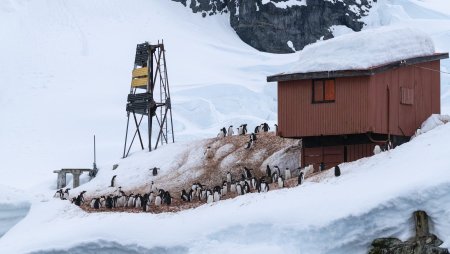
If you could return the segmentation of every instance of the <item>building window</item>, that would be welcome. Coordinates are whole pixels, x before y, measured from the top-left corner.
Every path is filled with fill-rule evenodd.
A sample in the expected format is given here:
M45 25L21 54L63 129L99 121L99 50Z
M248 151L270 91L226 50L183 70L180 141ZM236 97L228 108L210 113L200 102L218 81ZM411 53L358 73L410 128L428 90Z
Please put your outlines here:
M401 87L401 104L408 105L413 105L414 103L414 90L410 88Z
M313 80L313 86L312 93L313 103L319 103L334 102L335 100L335 80L333 79L322 79L318 80Z

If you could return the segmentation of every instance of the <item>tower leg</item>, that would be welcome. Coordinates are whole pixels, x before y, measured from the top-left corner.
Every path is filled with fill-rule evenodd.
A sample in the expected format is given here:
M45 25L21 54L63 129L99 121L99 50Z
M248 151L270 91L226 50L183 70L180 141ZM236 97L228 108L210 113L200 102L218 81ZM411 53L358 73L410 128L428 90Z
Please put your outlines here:
M124 153L126 153L127 139L129 125L129 121L130 115L128 112L127 117L127 121L126 130L125 141L123 153L123 157L121 158L125 158L126 156L126 154Z

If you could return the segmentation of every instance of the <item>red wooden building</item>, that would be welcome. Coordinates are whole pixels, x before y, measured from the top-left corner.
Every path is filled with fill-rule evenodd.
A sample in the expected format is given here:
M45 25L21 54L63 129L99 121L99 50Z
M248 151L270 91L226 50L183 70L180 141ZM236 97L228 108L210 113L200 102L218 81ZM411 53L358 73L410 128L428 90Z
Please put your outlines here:
M394 146L399 145L409 140L421 124L425 120L432 114L440 112L440 60L448 57L448 53L411 58L365 69L281 74L267 77L268 82L278 81L278 136L290 138L301 138L303 144L301 161L302 167L313 164L316 170L322 161L326 169L341 163L355 160L372 155L376 144L385 145L390 142Z

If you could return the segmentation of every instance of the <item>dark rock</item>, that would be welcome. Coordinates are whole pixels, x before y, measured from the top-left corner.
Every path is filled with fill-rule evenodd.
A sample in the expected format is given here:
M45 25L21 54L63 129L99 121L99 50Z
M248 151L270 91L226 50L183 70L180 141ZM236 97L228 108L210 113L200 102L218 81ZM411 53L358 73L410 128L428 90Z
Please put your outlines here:
M289 53L294 51L288 46L287 42L291 41L295 50L300 50L307 45L315 42L321 39L328 39L334 37L330 28L335 25L343 25L355 31L360 31L364 25L360 18L367 15L372 5L377 0L358 0L328 1L306 0L306 5L288 7L284 9L276 7L274 3L286 2L288 0L273 0L266 4L262 4L262 0L172 0L181 3L186 6L190 3L189 7L196 13L201 13L204 18L207 14L211 15L230 12L230 24L242 40L253 47L261 51L276 53Z

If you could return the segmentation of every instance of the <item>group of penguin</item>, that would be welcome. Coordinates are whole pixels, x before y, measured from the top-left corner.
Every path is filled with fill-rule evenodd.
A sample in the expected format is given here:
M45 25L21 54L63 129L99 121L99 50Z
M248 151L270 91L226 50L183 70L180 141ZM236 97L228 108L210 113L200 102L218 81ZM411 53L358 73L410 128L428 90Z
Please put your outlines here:
M146 212L146 211L150 211L151 206L171 205L173 197L171 196L170 192L162 189L158 189L152 180L150 187L150 192L143 194L137 194L131 193L127 195L119 186L115 193L107 196L103 196L96 198L91 199L90 204L91 209L97 209L104 208L108 209L121 208L134 208L141 209Z
M54 198L60 198L62 200L68 200L69 198L69 192L70 188L66 188L64 191L62 187L61 189L57 190L55 194L54 193Z
M235 180L230 172L227 172L226 176L226 180L223 181L221 186L218 185L211 189L199 183L194 183L187 192L184 188L181 192L181 198L184 202L201 201L208 203L208 204L219 201L229 193L233 193L237 195L242 195L256 191L259 193L264 193L270 190L269 184L276 183L278 188L285 188L285 179L291 179L291 171L287 168L286 168L283 176L279 167L275 165L273 172L269 165L266 166L266 174L259 179L252 174L252 169L245 167L240 177L240 180ZM298 186L304 181L304 171L300 170L298 178Z
M271 129L267 123L263 123L255 127L254 132L249 135L249 140L245 145L245 149L250 149L254 144L257 139L256 134L259 133L263 132L267 132ZM217 136L218 137L222 138L228 136L233 136L234 134L233 127L231 124L228 128L228 132L225 127L222 128ZM241 126L237 128L237 134L240 135L245 135L248 133L247 128L247 124L242 124ZM275 126L276 132L278 128L277 124L276 123Z

